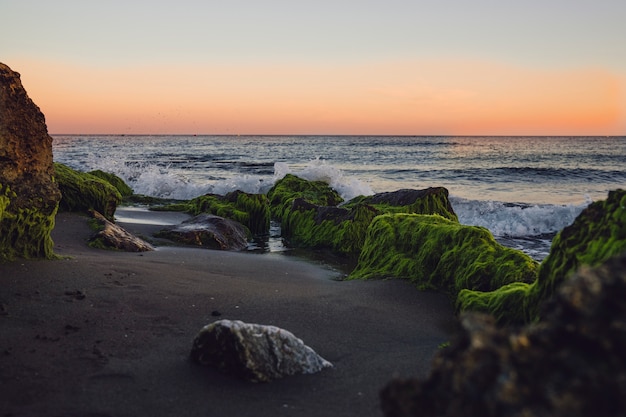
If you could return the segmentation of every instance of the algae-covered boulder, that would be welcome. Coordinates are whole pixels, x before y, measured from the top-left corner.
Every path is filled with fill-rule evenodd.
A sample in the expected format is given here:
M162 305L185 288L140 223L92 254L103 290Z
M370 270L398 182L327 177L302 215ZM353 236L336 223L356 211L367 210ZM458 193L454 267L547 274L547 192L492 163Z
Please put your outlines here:
M402 190L370 196L360 196L344 204L337 192L323 181L308 181L292 175L288 175L274 185L268 193L273 214L281 223L282 236L293 246L329 249L336 253L357 257L363 247L368 227L376 216L386 213L402 213L439 214L456 222L457 218L448 200L448 191L444 188L431 188L423 190Z
M594 268L584 267L564 282L545 306L543 320L521 328L498 327L492 317L476 313L462 313L461 318L462 329L458 337L435 355L430 373L425 379L412 378L392 381L381 392L383 414L390 417L428 416L465 417L534 417L555 416L580 417L595 416L614 417L626 415L626 302L626 253Z
M55 223L55 217L61 195L53 177L52 139L48 134L44 115L28 96L21 83L20 75L0 62L0 261L12 260L16 257L30 258L35 257L50 258L54 257L52 240L50 235Z
M133 193L132 188L125 183L123 179L114 174L102 171L103 170L94 170L87 173L102 179L106 181L117 189L120 194L123 198L130 197Z
M86 212L90 210L94 210L102 214L109 220L113 220L114 214L118 204L122 201L122 197L117 189L107 181L91 174L76 171L63 164L55 163L55 177L61 191L62 198L59 206L61 210Z
M436 215L398 214L387 214L376 217L368 229L366 240L356 267L348 278L353 279L384 278L399 278L408 279L422 289L442 290L455 296L461 289L492 290L512 282L531 282L536 278L538 263L522 252L505 247L496 242L492 235L486 228L463 225Z
M458 218L449 200L449 193L447 189L443 187L430 187L422 190L408 189L403 189L391 192L378 193L371 196L359 196L347 202L344 206L348 208L355 205L366 204L375 207L380 213L403 213L426 214L437 214L443 217L451 220L458 221Z
M458 310L473 310L493 314L501 323L516 322L528 322L539 318L539 306L543 300L549 299L557 287L582 265L595 266L613 256L626 251L626 190L616 190L609 193L607 200L594 202L581 212L572 225L566 227L554 238L549 254L541 264L537 280L531 284L519 283L510 284L494 291L485 292L479 291L463 291L458 295Z
M237 190L239 191L230 192L225 195L209 194L194 198L186 202L172 204L156 209L161 210L184 211L194 215L205 213L230 219L240 223L247 227L251 233L257 236L265 235L269 233L270 225L270 209L267 196L263 194L250 194Z

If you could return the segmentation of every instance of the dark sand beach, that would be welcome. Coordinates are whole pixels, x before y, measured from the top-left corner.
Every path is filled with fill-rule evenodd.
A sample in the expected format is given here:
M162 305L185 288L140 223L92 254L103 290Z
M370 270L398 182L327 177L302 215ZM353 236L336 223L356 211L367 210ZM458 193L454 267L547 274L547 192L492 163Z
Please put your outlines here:
M156 251L139 254L90 249L85 243L91 232L83 215L60 213L53 234L56 253L66 258L54 261L22 260L0 265L0 410L1 416L380 416L379 391L394 376L426 375L438 346L450 339L455 323L449 299L443 295L417 291L411 284L401 281L340 281L341 273L329 267L278 253L261 254L228 252L178 247L159 247ZM293 333L335 366L318 374L295 376L268 383L249 383L199 366L187 360L194 336L203 326L220 318L279 326ZM157 226L138 220L122 225L132 232L147 235Z

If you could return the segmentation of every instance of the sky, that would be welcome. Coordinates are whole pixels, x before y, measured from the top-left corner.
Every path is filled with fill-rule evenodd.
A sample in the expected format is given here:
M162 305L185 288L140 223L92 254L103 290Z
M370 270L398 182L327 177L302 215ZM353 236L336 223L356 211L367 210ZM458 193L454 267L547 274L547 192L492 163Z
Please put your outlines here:
M626 0L388 0L382 1L360 0L255 0L100 1L84 0L0 0L0 61L21 74L23 86L45 115L51 134L332 134L381 135L626 135Z

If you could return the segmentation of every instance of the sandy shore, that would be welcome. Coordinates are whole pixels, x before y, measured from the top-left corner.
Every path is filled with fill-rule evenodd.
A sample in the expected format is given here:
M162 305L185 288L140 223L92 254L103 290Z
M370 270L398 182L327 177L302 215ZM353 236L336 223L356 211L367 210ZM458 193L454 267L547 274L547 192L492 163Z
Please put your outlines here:
M53 236L56 253L68 258L55 261L18 261L0 266L0 416L381 416L378 392L394 376L426 375L437 346L449 339L454 325L452 309L446 296L420 292L403 281L339 281L339 271L280 253L236 253L166 246L145 254L122 253L92 249L84 244L91 233L83 216L60 213ZM187 360L193 338L202 326L221 318L275 325L289 330L335 366L315 375L296 376L264 384L247 383L194 364ZM123 224L128 230L146 235L158 225L138 218Z

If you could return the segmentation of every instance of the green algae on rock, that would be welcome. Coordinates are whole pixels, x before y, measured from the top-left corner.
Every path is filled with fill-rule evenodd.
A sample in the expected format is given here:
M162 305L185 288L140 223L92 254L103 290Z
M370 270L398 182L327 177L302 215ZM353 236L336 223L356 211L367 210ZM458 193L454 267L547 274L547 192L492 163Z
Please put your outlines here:
M88 174L93 175L106 181L117 189L120 194L123 198L129 197L133 195L133 191L131 187L126 184L121 178L114 174L106 172L99 170L89 171Z
M292 175L287 175L268 192L273 215L280 221L283 237L293 246L328 249L336 253L356 257L363 247L368 227L376 216L386 213L402 213L439 214L456 222L457 218L448 200L448 191L441 187L422 190L400 190L393 192L357 197L344 204L339 194L323 181L308 181Z
M268 234L270 227L270 209L267 196L263 194L250 194L237 190L239 191L230 192L223 196L215 194L209 194L194 198L189 201L171 204L153 209L168 211L181 211L196 215L204 213L211 214L221 217L230 219L240 223L247 227L253 235L259 236Z
M69 211L77 211L86 212L90 210L94 210L104 215L107 219L112 220L118 204L122 201L122 197L119 191L107 181L91 174L79 172L59 163L54 163L56 174L56 179L61 191L62 196L59 209Z
M17 257L54 259L53 242L50 235L55 223L55 217L61 195L53 178L52 153L52 139L48 134L44 115L28 96L21 83L20 75L0 62L0 162L0 240L0 261L9 261Z
M618 254L626 252L626 190L621 190L610 191L607 200L591 203L575 220L571 225L565 228L554 238L548 257L541 263L537 280L530 284L516 283L489 292L475 291L463 291L459 294L457 308L461 310L472 310L490 313L503 323L528 322L539 319L540 309L542 302L552 297L557 287L583 265L595 266Z
M353 199L342 206L348 208L354 205L365 204L372 206L382 213L403 213L426 214L437 214L443 217L451 220L458 221L458 217L454 211L448 197L449 193L447 189L443 187L428 187L430 188L420 190L408 189L403 189L392 192L379 193L371 196L360 196Z
M438 215L400 214L385 214L375 218L367 231L367 237L357 265L353 272L349 275L349 279L392 278L408 279L422 289L442 290L455 296L463 289L492 290L513 282L531 282L536 278L538 263L521 251L505 247L497 243L489 231L482 227L462 225Z

